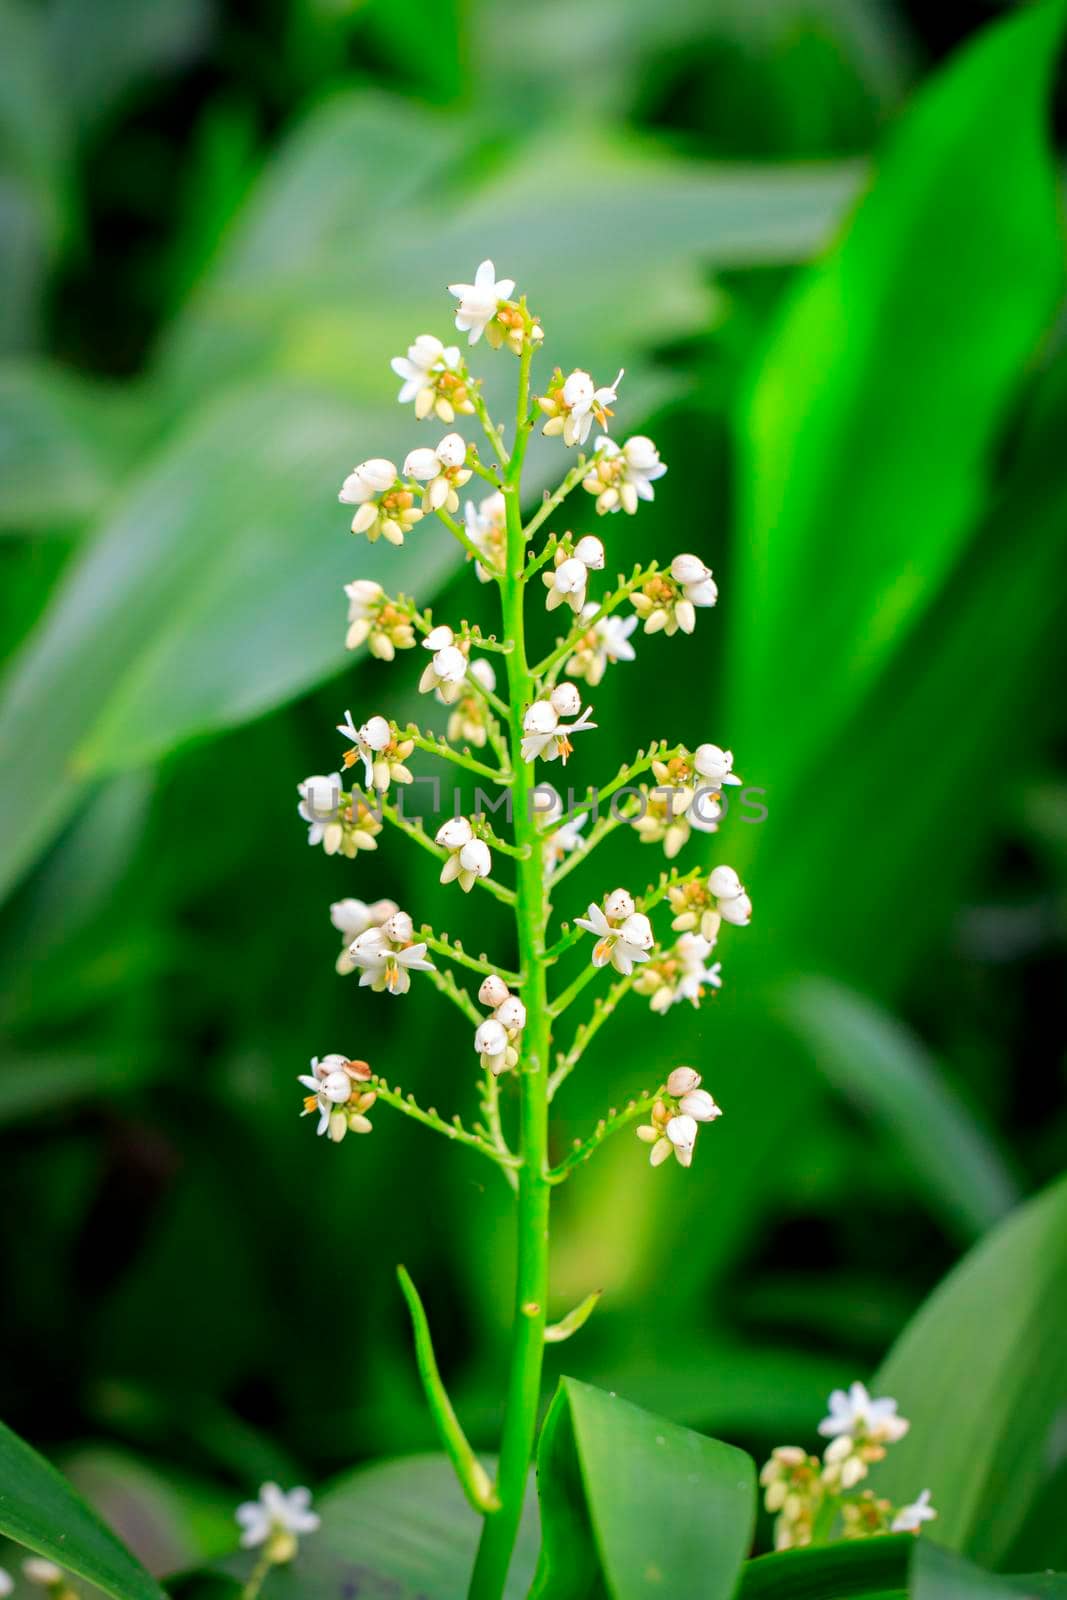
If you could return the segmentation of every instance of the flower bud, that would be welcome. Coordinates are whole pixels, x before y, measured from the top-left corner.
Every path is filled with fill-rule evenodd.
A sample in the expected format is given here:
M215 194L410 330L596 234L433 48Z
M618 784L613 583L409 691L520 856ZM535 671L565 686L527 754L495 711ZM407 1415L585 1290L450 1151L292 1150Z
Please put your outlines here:
M473 661L469 667L469 676L490 693L496 688L496 673L491 662L485 657Z
M351 1080L345 1070L337 1070L329 1073L322 1079L321 1088L321 1093L334 1104L340 1105L345 1103L350 1097L352 1086Z
M323 817L336 811L340 803L341 796L338 776L315 775L308 778L301 787L302 795L305 805L312 816Z
M461 850L473 839L473 831L470 823L466 818L458 817L447 820L438 830L435 837L437 844L450 851Z
M478 877L487 877L492 865L490 848L484 840L475 838L463 846L460 852L460 865L464 872L472 872Z
M423 647L433 652L437 652L454 643L454 631L447 625L441 624L434 627L423 641Z
M667 1080L667 1091L673 1097L679 1097L697 1089L701 1082L701 1075L689 1066L679 1066L672 1071Z
M708 743L699 745L694 754L694 767L699 774L713 783L720 786L724 783L737 783L741 780L732 775L733 754L716 745Z
M558 725L558 715L552 704L547 700L536 700L524 714L523 729L528 734L552 733Z
M453 645L447 645L436 653L433 659L433 667L437 677L444 682L453 684L461 682L467 671L467 658L459 648Z
M519 1030L525 1026L527 1018L526 1007L518 997L510 996L500 1004L495 1013L496 1018L507 1030Z
M670 1118L666 1126L666 1137L674 1147L683 1165L689 1165L698 1130L697 1122L689 1115L681 1114Z
M603 904L605 915L612 920L624 919L632 915L635 910L635 904L632 896L624 889L618 888L606 896Z
M382 926L381 931L387 939L397 943L407 943L412 939L414 930L412 918L405 912L397 910Z
M622 939L627 943L641 950L649 950L654 942L654 933L649 919L645 914L635 912L624 921L619 931Z
M505 1002L510 996L510 991L502 979L497 974L491 974L484 979L478 991L478 999L481 1004L495 1009Z
M679 1106L681 1112L692 1117L697 1122L711 1122L721 1115L721 1111L710 1094L705 1089L693 1088L680 1097Z
M603 570L606 561L604 546L601 540L595 536L586 535L579 540L574 552L574 557L579 561L589 570Z
M508 1042L506 1028L494 1018L488 1018L480 1024L475 1034L475 1048L480 1055L497 1056L503 1054L507 1047Z
M439 474L441 463L435 451L427 447L419 447L409 452L403 463L403 476L413 477L420 481L430 480Z
M623 448L623 453L629 466L639 472L649 472L659 464L659 453L652 440L646 436L637 435L629 437Z
M711 893L720 901L733 899L743 894L744 890L736 870L724 865L715 868L709 876L708 887Z
M373 751L380 752L390 743L392 736L390 725L386 718L380 715L372 717L359 728L359 739Z
M466 459L467 447L465 442L461 435L456 432L452 432L445 436L436 447L436 457L440 464L447 468L455 468L461 466Z
M550 701L553 710L561 717L576 716L581 708L581 695L577 685L572 682L564 682L555 686L552 691Z
M680 554L671 561L670 571L672 578L678 583L684 585L699 583L710 577L711 573L698 556L691 554Z
M752 911L752 905L749 896L744 892L731 899L720 902L719 907L720 914L723 920L734 925L745 926L751 921Z

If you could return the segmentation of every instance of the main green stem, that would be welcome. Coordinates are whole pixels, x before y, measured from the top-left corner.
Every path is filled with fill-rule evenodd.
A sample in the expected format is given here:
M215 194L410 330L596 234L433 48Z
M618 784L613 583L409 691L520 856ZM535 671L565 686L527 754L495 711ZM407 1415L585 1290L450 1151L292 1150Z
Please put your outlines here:
M507 528L507 574L501 586L504 635L514 646L506 658L515 780L511 791L515 845L531 847L516 864L516 915L522 1000L528 1012L520 1064L520 1157L517 1200L517 1267L513 1337L496 1489L501 1508L486 1517L468 1593L470 1600L501 1600L521 1519L537 1426L548 1293L550 1186L548 1175L548 1088L550 1037L544 946L546 916L542 850L530 797L535 784L531 765L519 757L524 712L536 695L525 646L523 573L525 552L520 500L522 464L529 432L528 413L530 351L528 345L521 357L516 440L504 478Z

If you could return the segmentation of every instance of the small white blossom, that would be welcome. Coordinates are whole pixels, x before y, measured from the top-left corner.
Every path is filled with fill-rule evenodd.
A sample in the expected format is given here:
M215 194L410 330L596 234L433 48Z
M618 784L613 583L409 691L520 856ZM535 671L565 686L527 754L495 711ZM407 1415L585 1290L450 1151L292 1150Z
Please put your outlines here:
M503 570L506 550L506 504L503 494L498 491L482 499L476 508L471 500L465 503L464 514L468 537L480 554L482 559L475 562L475 572L480 582L486 583Z
M457 411L471 415L475 408L461 369L461 354L458 346L445 346L435 335L424 334L417 337L405 356L393 358L390 364L393 370L403 381L398 400L402 405L414 401L416 418L421 421L433 413L445 424L451 424Z
M427 959L425 942L414 942L412 919L405 913L397 911L383 925L370 927L355 939L348 951L353 964L361 968L360 986L370 986L374 991L402 995L409 991L411 971L433 971L433 963Z
M399 482L395 464L383 458L375 458L359 464L345 480L339 493L339 501L357 506L351 525L353 533L366 535L369 542L374 543L380 537L397 546L403 546L405 534L423 517L423 510L415 506L413 493Z
M435 511L443 508L450 513L457 512L460 504L457 490L470 480L472 473L465 465L467 450L466 443L459 434L454 432L445 436L435 448L416 448L409 452L403 464L403 474L425 484L423 495L423 511Z
M344 797L344 790L340 774L336 772L329 775L312 775L297 785L299 796L298 815L309 824L308 842L312 847L322 843L329 827L336 827L339 835L340 825L336 820Z
M855 1441L868 1441L876 1443L892 1443L902 1438L909 1428L909 1422L897 1415L897 1402L890 1398L873 1399L863 1384L857 1381L852 1383L848 1391L834 1390L829 1398L829 1415L820 1422L818 1430L822 1436L833 1439L846 1436Z
M931 1494L929 1489L924 1489L916 1501L901 1508L891 1524L891 1533L906 1532L919 1533L923 1524L936 1519L938 1514L931 1504Z
M447 820L437 831L436 843L450 853L441 870L440 881L444 884L457 880L464 892L469 892L477 879L487 877L491 870L492 861L490 849L484 840L475 838L471 824L466 818L459 817Z
M680 1165L687 1169L691 1164L700 1124L716 1120L722 1113L712 1096L702 1089L700 1075L687 1066L673 1069L667 1081L666 1099L658 1099L652 1109L650 1121L636 1128L637 1137L651 1146L649 1162L654 1167L659 1166L673 1154Z
M261 1487L257 1500L243 1503L236 1509L235 1518L242 1530L241 1545L247 1548L263 1545L276 1533L298 1536L316 1531L320 1525L320 1518L311 1508L311 1492L303 1486L285 1492L277 1484L268 1482Z
M718 914L726 922L740 926L748 925L752 915L752 904L735 870L725 865L714 869L708 878L708 890L716 898Z
M565 603L577 616L585 606L589 571L603 570L606 558L602 542L593 536L584 536L578 543L572 555L568 556L562 545L555 553L553 569L541 575L547 589L546 606L550 612Z
M548 761L561 759L565 764L573 750L571 735L592 729L598 726L590 720L592 707L586 708L574 723L562 724L558 713L550 699L539 699L533 703L524 716L523 725L524 736L521 743L521 756L524 761L531 762L539 757Z
M635 650L628 640L640 621L636 613L626 617L610 616L591 621L600 608L596 601L587 603L583 609L583 619L590 621L590 628L567 661L566 672L573 677L583 679L593 688L603 680L608 664L635 660Z
M496 280L494 263L487 258L478 266L473 284L461 283L449 285L449 292L461 302L456 312L455 325L458 331L469 333L469 345L477 343L491 321L495 318L500 302L509 300L515 288L515 281L510 279Z
M557 791L550 785L538 785L538 792L549 794L549 805L538 809L539 825L544 836L543 849L544 870L550 872L572 853L585 847L587 842L582 836L582 831L589 819L590 812L583 811L575 815L564 816L563 802Z
M635 515L639 500L651 501L655 498L652 484L667 472L652 441L645 436L632 436L621 448L607 436L596 439L596 456L590 472L583 481L583 488L596 496L596 509L599 515L621 510Z
M349 947L357 937L371 927L379 927L397 912L398 908L393 900L381 899L369 905L359 899L347 898L330 904L330 916L332 924L342 935L343 947L336 964L336 969L342 976L356 969L349 954Z
M508 999L510 992L502 978L494 973L485 977L478 991L479 1002L494 1009Z
M590 903L586 918L575 918L576 925L594 935L596 939L591 958L595 968L610 963L621 975L630 976L635 964L646 962L655 939L649 918L642 913L632 911L617 922L609 917L600 906Z
M733 753L713 744L707 743L698 746L693 755L693 766L696 772L711 789L720 790L725 785L739 785L743 780L733 772Z
M665 1014L673 1005L686 1001L698 1008L706 990L721 988L721 963L706 964L714 944L697 933L686 932L682 935L671 950L657 957L642 969L635 982L635 993L649 997L651 1009L658 1014Z
M520 1031L525 1027L527 1019L527 1013L525 1005L518 997L509 994L498 1006L495 1013L497 1020L510 1031Z
M433 691L442 704L450 705L456 702L463 693L463 684L469 668L468 656L463 648L450 642L440 644L421 675L419 682L419 691L424 694ZM434 648L432 641L451 637L451 630L446 628L435 628L425 643L428 648Z
M482 1058L482 1063L495 1073L499 1072L507 1049L508 1041L507 1031L503 1024L494 1018L489 1018L481 1023L475 1033L475 1048Z
M542 431L549 436L561 435L567 447L585 444L595 419L599 427L606 429L624 372L621 368L612 384L596 388L588 371L574 369L565 380L558 368L546 395L537 402L548 418Z
M351 748L345 752L343 760L346 770L358 760L363 762L366 787L383 793L387 791L392 781L404 784L413 782L412 775L404 763L414 748L414 741L397 737L386 717L374 715L356 729L350 711L346 710L344 722L336 728L351 741Z

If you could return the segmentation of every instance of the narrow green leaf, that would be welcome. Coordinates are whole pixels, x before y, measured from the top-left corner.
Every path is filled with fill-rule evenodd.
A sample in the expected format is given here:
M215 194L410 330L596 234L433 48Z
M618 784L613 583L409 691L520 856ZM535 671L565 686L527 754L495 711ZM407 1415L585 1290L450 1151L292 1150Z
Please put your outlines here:
M91 1583L116 1600L165 1600L164 1591L108 1527L103 1523L56 1469L8 1428L0 1422L0 1532Z
M1067 1575L1052 1573L1023 1576L1004 1576L984 1571L923 1537L918 1542L911 1566L910 1600L1019 1600L1020 1595L1029 1600L1062 1600L1067 1594Z
M418 1368L428 1403L443 1444L465 1495L474 1510L484 1514L499 1509L492 1482L468 1441L446 1391L436 1362L428 1320L411 1277L403 1266L397 1266L397 1275L412 1321Z
M1059 1458L1058 1439L1067 1405L1067 1187L1065 1178L1011 1215L967 1255L927 1301L891 1351L874 1382L875 1391L894 1396L912 1428L871 1475L876 1490L901 1503L929 1486L940 1515L932 1530L935 1540L988 1566L1000 1566ZM1031 1558L1039 1565L1044 1557L1035 1546Z
M545 1327L544 1337L545 1343L559 1343L569 1338L583 1327L596 1308L602 1295L603 1290L594 1290L558 1322Z
M885 1600L889 1594L903 1594L908 1580L909 1566L917 1542L912 1535L897 1535L858 1541L841 1542L822 1547L776 1553L745 1562L736 1600L859 1600L863 1595Z
M1048 95L1065 19L1062 0L1045 0L984 30L912 102L882 151L873 185L838 247L798 290L761 362L743 418L738 547L746 554L732 608L739 669L733 673L737 719L730 737L749 740L767 762L771 750L752 733L772 720L783 760L808 771L936 595L966 546L988 487L991 456L1028 362L1054 315L1065 281L1058 179L1049 136ZM833 575L817 585L817 626L797 627L797 597L810 589L814 574Z
M1021 1196L993 1135L943 1081L940 1069L915 1037L868 999L828 979L806 978L791 982L782 998L785 1014L809 1048L817 1066L840 1093L880 1124L914 1172L917 1184L947 1225L968 1243L1007 1213Z
M644 1411L612 1394L564 1377L546 1419L537 1456L544 1544L530 1600L577 1600L602 1591L616 1600L633 1600L654 1594L700 1595L702 1600L729 1600L751 1539L755 1507L755 1471L751 1459L740 1451Z

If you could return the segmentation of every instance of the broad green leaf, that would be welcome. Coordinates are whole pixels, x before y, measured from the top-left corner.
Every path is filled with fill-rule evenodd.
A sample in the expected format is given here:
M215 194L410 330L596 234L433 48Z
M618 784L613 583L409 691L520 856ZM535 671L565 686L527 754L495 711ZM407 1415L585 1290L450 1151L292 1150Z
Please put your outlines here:
M143 397L92 383L52 366L22 362L0 365L0 532L50 532L79 526L97 513L141 448L152 414Z
M866 998L825 978L794 979L782 996L783 1012L810 1050L815 1064L842 1096L853 1103L886 1131L934 1210L952 1230L969 1242L1009 1211L1021 1196L993 1136L944 1081L939 1066L907 1030Z
M1050 1572L1024 1576L1003 1576L983 1570L922 1537L918 1542L911 1564L910 1600L1018 1600L1019 1595L1031 1600L1063 1600L1067 1595L1067 1575Z
M934 1539L990 1567L1001 1564L1036 1497L1056 1466L1062 1419L1067 1409L1067 1178L1015 1212L967 1255L923 1306L890 1353L874 1381L875 1392L893 1395L912 1428L871 1475L874 1488L900 1503L929 1486L940 1516L932 1528Z
M468 1506L447 1457L435 1455L403 1458L362 1469L341 1479L314 1500L322 1519L321 1528L304 1542L293 1566L275 1570L270 1579L272 1600L329 1600L348 1591L368 1600L455 1600L466 1593L482 1521ZM504 1600L521 1600L528 1590L537 1547L536 1504L530 1496ZM254 1558L248 1552L226 1561L226 1572L233 1576L247 1576Z
M0 1422L0 1532L91 1583L116 1600L165 1600L163 1590L53 1466Z
M617 1600L657 1594L700 1595L702 1600L729 1600L751 1540L755 1503L755 1472L750 1458L740 1451L637 1408L613 1394L564 1377L546 1419L537 1456L544 1543L531 1597L536 1600L570 1600L601 1592Z
M370 420L347 402L293 385L276 384L231 394L197 418L130 486L101 531L65 576L47 615L10 670L0 722L0 748L20 753L0 773L0 883L8 884L70 814L87 779L144 763L194 735L245 721L336 671L345 660L343 584L358 574L415 591L424 604L457 561L458 548L441 529L411 539L403 561L390 562L384 541L371 548L349 536L335 490L370 433ZM398 414L373 434L397 454L405 439ZM24 774L49 771L53 780L27 802ZM334 734L322 729L327 763Z
M761 361L741 423L742 461L738 547L746 553L732 608L735 624L735 725L791 785L817 765L827 739L851 713L942 587L966 546L987 491L993 447L1064 287L1064 258L1057 179L1048 131L1048 95L1065 19L1062 0L1047 0L987 29L917 96L897 125L878 163L872 191L860 205L841 243L795 294ZM773 710L777 749L756 739Z
M916 1542L912 1535L895 1535L860 1541L844 1541L818 1548L806 1548L763 1556L744 1563L736 1600L860 1600L860 1596L884 1600L904 1594Z

